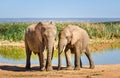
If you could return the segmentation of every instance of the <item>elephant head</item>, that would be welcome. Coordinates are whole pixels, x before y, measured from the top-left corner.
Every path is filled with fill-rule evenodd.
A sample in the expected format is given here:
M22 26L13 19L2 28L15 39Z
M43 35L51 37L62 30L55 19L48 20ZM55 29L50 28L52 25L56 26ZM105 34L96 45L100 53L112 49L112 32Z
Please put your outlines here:
M38 39L39 40L40 40L42 44L44 44L48 52L48 53L53 51L53 47L55 42L56 34L56 29L57 31L55 24L52 22L40 22L36 25L35 29L35 33L36 33L34 36L36 35Z
M55 24L52 22L48 23L39 23L42 24L41 27L41 32L43 41L48 51L48 52L52 52L52 47L54 46L56 34L56 29L57 31Z

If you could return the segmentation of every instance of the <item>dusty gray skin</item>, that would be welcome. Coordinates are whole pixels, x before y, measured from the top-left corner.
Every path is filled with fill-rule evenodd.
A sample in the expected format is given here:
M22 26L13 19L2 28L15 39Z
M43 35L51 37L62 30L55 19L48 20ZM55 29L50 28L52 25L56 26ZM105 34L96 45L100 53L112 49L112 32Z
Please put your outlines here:
M80 65L82 68L81 58L80 60L80 55L82 52L86 52L85 53L88 59L90 64L90 68L94 69L92 68L96 67L94 65L94 63L91 57L88 46L89 42L89 37L86 31L81 28L77 26L70 25L66 27L61 30L59 34L58 50L58 57L59 55L58 60L58 68L60 71L61 67L62 57L61 55L63 50L65 53L67 68L65 68L69 70L72 69L71 54L71 52L75 54L75 63L74 61L75 65L75 68L73 69L78 70L80 69Z
M53 54L54 48L55 39L57 30L55 24L54 24L51 22L38 22L40 23L30 25L26 30L25 35L25 40L26 56L27 56L26 59L26 69L30 69L30 65L31 65L30 61L31 55L32 52L36 54L38 54L40 65L40 69L43 70L48 70L48 71L53 69L52 66L51 62L52 58L51 60ZM45 49L47 50L47 58L46 56Z

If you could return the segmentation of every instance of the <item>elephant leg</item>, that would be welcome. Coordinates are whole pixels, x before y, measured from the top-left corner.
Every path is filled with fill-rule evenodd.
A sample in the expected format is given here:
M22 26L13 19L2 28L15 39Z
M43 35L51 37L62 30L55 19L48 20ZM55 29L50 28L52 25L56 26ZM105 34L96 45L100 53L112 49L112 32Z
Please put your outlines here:
M40 70L42 65L40 60L42 59L40 58L40 56L41 58L40 53L38 53L39 60L40 68Z
M81 57L80 58L80 66L82 69L82 64Z
M76 47L75 56L75 66L74 70L80 70L80 51L79 47Z
M44 50L45 50L45 46L44 46L40 49L40 53L38 53L40 64L40 70L43 71L47 68L45 68L46 64L46 54Z
M46 62L47 58L46 55L46 51L43 51L43 68L47 67L46 66Z
M51 62L52 62L51 58L52 52L47 54L48 56L47 57L46 70L49 71L53 70Z
M30 69L31 61L30 63L31 53L32 52L27 46L26 49L26 57L27 55L26 60L26 69Z
M52 53L47 52L48 54L47 53L47 57L46 60L47 58L46 67L47 72L48 71L53 70L52 65L51 63L54 55L54 46L52 49ZM49 61L49 59L50 59L50 60Z
M40 66L40 70L43 71L45 70L46 60L45 56L46 58L45 53L45 52L42 53L38 53L39 60Z
M54 46L52 50L52 54L51 61L53 59L54 53Z
M71 52L70 49L65 49L65 54L67 66L66 70L71 70L72 68L71 56Z
M52 58L51 60L52 56L52 49L49 51L48 49L47 54L47 59L46 66L46 70L49 71L53 70L52 65Z
M93 60L92 60L90 52L89 53L89 48L87 46L85 54L87 57L89 61L90 67L92 70L95 66Z

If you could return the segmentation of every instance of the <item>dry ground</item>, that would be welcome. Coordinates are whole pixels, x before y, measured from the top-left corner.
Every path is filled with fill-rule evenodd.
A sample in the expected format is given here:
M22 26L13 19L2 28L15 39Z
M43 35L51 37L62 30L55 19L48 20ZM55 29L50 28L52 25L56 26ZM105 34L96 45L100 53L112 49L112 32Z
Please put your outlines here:
M55 69L52 71L41 71L39 70L39 66L37 65L32 65L32 68L30 70L26 70L24 67L24 65L20 65L8 64L0 64L0 78L22 78L20 77L25 78L120 78L120 64L112 65L96 65L95 69L89 69L88 66L84 66L84 67L80 69L82 70L62 70L58 71L57 68L58 67L54 65L53 68Z

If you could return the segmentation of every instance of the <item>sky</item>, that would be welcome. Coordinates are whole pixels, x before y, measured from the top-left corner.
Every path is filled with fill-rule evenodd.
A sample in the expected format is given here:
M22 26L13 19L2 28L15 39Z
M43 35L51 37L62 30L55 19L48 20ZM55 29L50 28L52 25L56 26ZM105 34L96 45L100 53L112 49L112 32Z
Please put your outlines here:
M120 0L0 0L0 18L120 18Z

